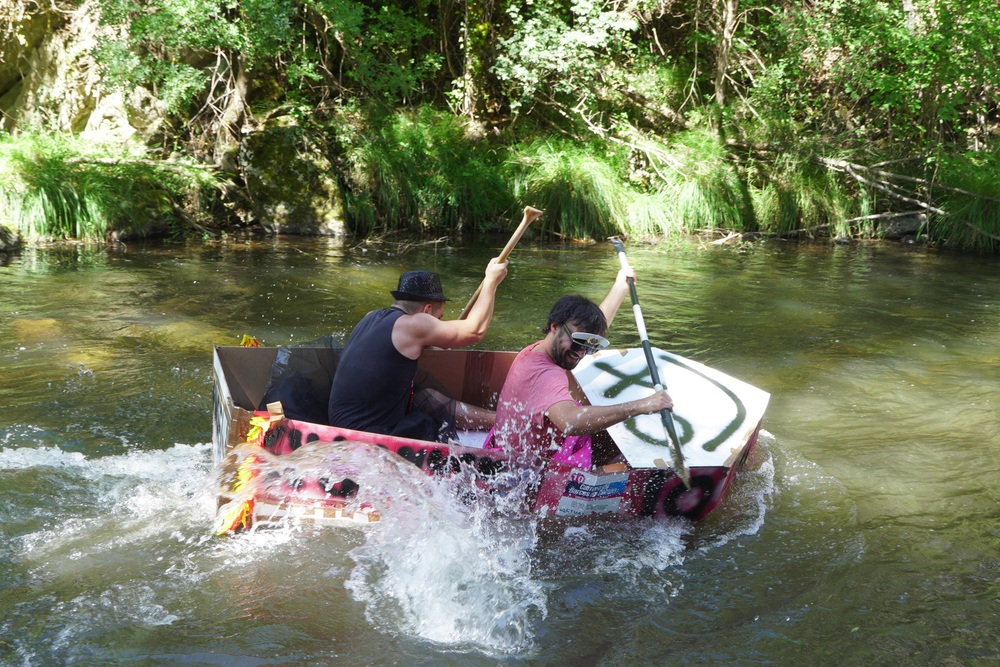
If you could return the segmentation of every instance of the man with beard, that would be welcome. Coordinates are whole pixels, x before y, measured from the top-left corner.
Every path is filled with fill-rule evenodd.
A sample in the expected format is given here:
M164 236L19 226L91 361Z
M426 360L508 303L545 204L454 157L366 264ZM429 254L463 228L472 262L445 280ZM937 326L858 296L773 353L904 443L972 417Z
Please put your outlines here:
M571 396L569 372L576 367L585 355L607 346L608 341L603 338L629 290L627 278L635 278L634 268L628 267L620 270L613 286L599 306L583 296L564 296L557 301L549 313L543 339L524 348L513 362L498 399L495 425L488 446L522 456L539 455L586 469L592 466L591 435L636 415L657 413L674 405L665 391L660 390L647 397L614 405L595 406L581 405Z

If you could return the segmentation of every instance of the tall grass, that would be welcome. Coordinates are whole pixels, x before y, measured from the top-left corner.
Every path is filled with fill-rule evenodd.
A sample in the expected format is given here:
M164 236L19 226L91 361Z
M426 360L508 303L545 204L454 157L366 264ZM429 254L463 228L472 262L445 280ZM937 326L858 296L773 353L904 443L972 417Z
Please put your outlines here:
M753 227L754 213L749 193L729 152L714 133L706 131L688 131L678 135L667 148L673 158L674 168L659 170L662 177L658 189L663 201L668 203L671 217L681 229L692 231L709 228L716 229L739 230Z
M951 156L939 162L935 180L945 187L935 190L935 202L946 212L934 219L931 232L934 237L959 247L986 253L995 253L1000 247L1000 152L981 152Z
M819 164L807 154L783 153L763 164L752 164L749 171L754 174L750 190L757 225L762 232L779 235L801 230L824 231L832 236L873 235L873 222L862 220L871 212L873 203L865 190L860 193L849 191L836 173ZM852 225L851 219L862 219Z
M175 203L193 189L206 185L210 179L203 171L195 169L162 168L140 156L91 144L64 135L1 135L0 140L0 217L27 239L67 239L102 240L112 231L142 232L152 221L170 219L175 215Z
M672 236L681 230L673 211L671 193L664 188L650 192L633 192L624 212L624 217L619 222L618 227L621 232L632 237Z
M513 203L512 195L501 173L502 156L488 141L467 136L460 118L428 108L406 110L366 117L345 115L339 119L336 132L344 153L345 200L349 225L359 235L404 231L420 233L432 231L481 231L493 228Z
M723 145L709 133L690 133L681 134L675 143L669 145L639 140L620 151L611 151L606 144L589 144L560 140L535 141L518 146L512 153L511 162L515 167L515 193L519 198L545 208L544 227L547 231L574 238L600 238L619 233L641 237L667 235L683 230L692 231L707 228L741 229L754 218L750 197Z
M608 160L597 156L592 146L561 140L536 140L518 146L511 152L509 166L514 184L514 191L517 198L546 211L540 222L543 231L576 239L604 238L619 231L619 224L628 201L626 188L620 175Z

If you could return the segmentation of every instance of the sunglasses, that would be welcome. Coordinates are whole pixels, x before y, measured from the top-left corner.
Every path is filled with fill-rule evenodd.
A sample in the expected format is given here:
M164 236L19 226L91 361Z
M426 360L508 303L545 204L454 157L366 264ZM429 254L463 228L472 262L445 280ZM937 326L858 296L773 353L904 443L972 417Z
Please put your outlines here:
M561 326L563 330L570 339L571 343L571 349L578 352L582 351L588 354L592 354L609 346L609 341L605 338L596 334L584 332L572 332L564 322Z

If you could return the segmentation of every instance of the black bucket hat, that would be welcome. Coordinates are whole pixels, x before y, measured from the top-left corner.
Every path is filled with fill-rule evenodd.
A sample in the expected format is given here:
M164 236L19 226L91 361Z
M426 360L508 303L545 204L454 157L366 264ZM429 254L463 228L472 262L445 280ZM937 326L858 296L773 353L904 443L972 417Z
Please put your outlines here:
M403 273L400 277L397 289L390 292L394 299L410 301L451 301L444 296L439 275L433 272L418 270Z

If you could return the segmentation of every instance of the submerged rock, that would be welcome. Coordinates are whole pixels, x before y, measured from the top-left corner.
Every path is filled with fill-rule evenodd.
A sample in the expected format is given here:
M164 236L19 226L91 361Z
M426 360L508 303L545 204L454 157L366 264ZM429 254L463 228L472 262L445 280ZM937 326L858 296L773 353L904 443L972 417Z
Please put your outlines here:
M3 224L0 224L0 252L10 252L19 249L22 241L17 231L8 227Z

